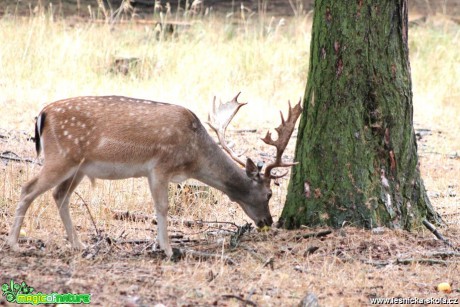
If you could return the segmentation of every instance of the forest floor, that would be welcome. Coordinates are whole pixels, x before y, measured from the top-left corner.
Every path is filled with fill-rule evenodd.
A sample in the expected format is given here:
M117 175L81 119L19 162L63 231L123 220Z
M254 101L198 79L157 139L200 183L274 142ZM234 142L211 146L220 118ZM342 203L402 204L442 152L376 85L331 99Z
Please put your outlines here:
M318 300L321 306L366 306L378 298L430 299L438 303L448 299L457 303L460 296L460 251L451 248L424 228L412 233L382 228L365 230L346 225L341 229L311 228L296 230L273 229L266 233L259 233L252 228L247 229L238 208L219 193L199 186L172 187L169 234L175 247L185 251L185 256L177 262L166 261L162 252L152 251L151 243L156 233L152 205L147 192L139 192L146 183L137 179L119 184L97 184L93 191L86 183L79 190L80 196L73 195L72 212L80 235L89 248L82 252L72 252L64 237L65 233L49 194L29 211L19 253L10 251L5 244L6 237L15 204L12 199L5 199L0 222L0 283L23 282L42 293L54 293L91 294L91 304L102 306L198 306L297 306L305 296ZM457 153L437 152L438 148L458 137L448 130L418 130L422 170L434 207L443 217L447 225L438 229L455 247L460 248L460 196L458 176L460 172L460 159ZM22 156L33 156L32 144L17 136L16 141L0 141L0 153L12 148ZM30 172L30 165L11 162L0 168L0 175L7 180L22 178L24 173ZM285 192L287 183L284 179L272 206L282 206L280 195ZM443 282L452 284L452 294L439 292L436 287ZM96 225L92 224L86 210L86 204L96 217ZM115 207L105 204L104 195L114 199ZM129 197L149 205L143 209ZM0 305L10 306L2 296ZM201 213L205 219L192 217ZM18 191L20 182L15 182ZM202 213L207 210L215 213Z
M153 204L145 180L98 181L94 188L85 179L71 199L71 212L77 231L88 248L82 252L72 252L65 238L65 231L49 192L39 197L28 211L20 241L20 252L12 252L5 243L22 185L39 171L31 136L35 116L46 103L61 98L89 94L119 94L175 102L191 108L204 121L213 93L226 99L242 89L242 100L251 102L241 110L229 135L249 156L268 161L274 153L258 139L279 124L278 109L286 111L286 100L301 97L305 86L308 63L309 25L308 18L246 20L239 25L209 21L194 24L176 37L157 41L150 27L137 24L111 26L75 21L59 21L40 11L30 18L6 17L0 20L0 41L7 42L0 47L0 155L0 283L25 283L37 292L65 294L91 294L91 305L111 306L296 306L305 298L318 301L321 306L363 306L378 298L431 299L433 303L458 302L460 295L460 251L448 246L423 227L411 233L383 228L364 230L348 224L339 229L313 228L305 227L299 230L274 229L262 234L245 225L248 219L237 205L215 190L193 183L170 187L169 234L174 246L186 253L178 262L166 261L162 252L152 251L151 243L156 234ZM432 203L446 223L438 229L453 246L460 247L460 105L460 62L458 50L460 27L455 20L438 17L420 21L409 30L414 99L414 116L422 176ZM283 207L288 181L288 176L275 187L270 207L276 221ZM120 55L136 56L139 64L127 67L127 72L114 72L111 64ZM451 283L452 293L440 292L435 288L442 282ZM295 132L286 153L288 158L293 158ZM16 162L15 158L30 158L31 162ZM0 305L11 306L2 295ZM423 305L431 301L411 301ZM94 225L87 210L95 219Z

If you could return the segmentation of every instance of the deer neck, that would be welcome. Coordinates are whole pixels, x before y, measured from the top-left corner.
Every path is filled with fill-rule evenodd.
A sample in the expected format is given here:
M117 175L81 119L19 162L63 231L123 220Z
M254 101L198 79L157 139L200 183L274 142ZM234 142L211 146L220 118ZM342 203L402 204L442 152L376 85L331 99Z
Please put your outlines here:
M207 142L207 146L202 149L206 152L201 156L203 157L200 169L195 175L194 178L227 194L232 200L237 200L250 191L250 185L252 180L246 175L245 170L239 166L224 152L220 148L216 143L210 139L211 142Z

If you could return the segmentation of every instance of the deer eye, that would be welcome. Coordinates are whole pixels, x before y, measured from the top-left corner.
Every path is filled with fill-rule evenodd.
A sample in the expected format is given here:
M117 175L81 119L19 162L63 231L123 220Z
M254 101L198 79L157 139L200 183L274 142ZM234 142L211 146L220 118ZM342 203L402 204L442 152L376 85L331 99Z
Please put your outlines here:
M270 200L272 196L272 191L270 191L267 195L267 199Z

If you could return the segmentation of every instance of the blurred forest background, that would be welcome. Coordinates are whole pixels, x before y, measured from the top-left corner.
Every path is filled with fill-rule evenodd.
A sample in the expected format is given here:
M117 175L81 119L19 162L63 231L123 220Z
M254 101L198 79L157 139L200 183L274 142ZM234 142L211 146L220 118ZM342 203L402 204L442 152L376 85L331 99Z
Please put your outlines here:
M238 11L243 7L248 12L258 13L263 12L270 13L271 16L288 16L299 15L307 13L314 9L314 0L199 0L173 0L171 1L159 0L54 0L0 0L0 14L11 13L27 14L32 11L38 6L49 7L51 2L57 13L65 16L74 15L85 17L90 17L89 6L96 7L101 3L116 10L123 4L130 7L131 12L140 18L144 18L166 7L170 7L172 13L182 10L187 10L192 7L196 9L197 13L203 15L210 12L215 12L225 14ZM409 0L409 12L413 14L429 15L438 14L443 14L451 16L460 16L460 1L446 0ZM460 18L456 20L460 23Z

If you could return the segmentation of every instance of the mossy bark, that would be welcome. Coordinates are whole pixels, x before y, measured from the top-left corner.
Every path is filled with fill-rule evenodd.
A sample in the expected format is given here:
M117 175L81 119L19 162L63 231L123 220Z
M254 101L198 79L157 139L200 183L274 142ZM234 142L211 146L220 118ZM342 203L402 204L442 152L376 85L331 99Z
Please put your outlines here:
M441 217L432 208L420 176L415 135L413 128L413 111L410 66L408 55L407 28L407 0L378 1L374 0L341 1L331 0L316 0L312 34L309 71L304 103L304 109L300 122L295 158L300 163L293 167L286 203L280 221L288 228L295 228L301 225L327 225L339 227L345 223L367 227L385 226L409 230L421 224L422 219L437 223L441 222Z

